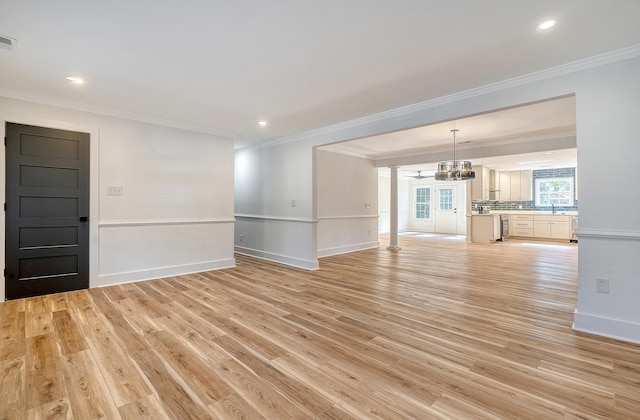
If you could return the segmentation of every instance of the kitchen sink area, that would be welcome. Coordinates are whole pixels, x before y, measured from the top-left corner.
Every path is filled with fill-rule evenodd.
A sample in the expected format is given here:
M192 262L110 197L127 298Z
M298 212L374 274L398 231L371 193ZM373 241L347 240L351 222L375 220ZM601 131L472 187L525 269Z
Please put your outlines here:
M577 242L575 234L578 221L578 213L573 211L553 214L549 212L512 211L514 212L494 212L487 214L471 214L471 242L479 242L483 243L503 241L510 237L531 238L545 240L552 240L572 242ZM505 219L507 223L505 228Z
M575 233L578 223L577 177L575 168L511 171L494 171L480 166L474 168L479 175L472 182L472 197L469 218L469 241L479 243L500 242L512 237L557 241L578 242Z

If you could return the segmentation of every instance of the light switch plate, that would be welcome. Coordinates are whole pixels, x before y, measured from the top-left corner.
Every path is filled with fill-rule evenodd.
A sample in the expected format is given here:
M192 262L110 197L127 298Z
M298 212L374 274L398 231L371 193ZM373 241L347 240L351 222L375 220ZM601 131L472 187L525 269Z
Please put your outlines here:
M123 187L121 186L108 186L107 189L107 195L110 196L122 196L123 194Z
M596 291L599 293L609 293L610 291L610 282L608 278L596 278Z

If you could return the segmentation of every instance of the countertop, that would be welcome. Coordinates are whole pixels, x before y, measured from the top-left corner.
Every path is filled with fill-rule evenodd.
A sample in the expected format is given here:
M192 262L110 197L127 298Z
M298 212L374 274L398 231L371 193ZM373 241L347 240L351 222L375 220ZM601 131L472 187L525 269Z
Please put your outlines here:
M516 214L529 215L573 215L577 216L579 211L557 211L553 214L552 211L525 211L511 210L507 211L495 210L489 214L511 214L518 215Z

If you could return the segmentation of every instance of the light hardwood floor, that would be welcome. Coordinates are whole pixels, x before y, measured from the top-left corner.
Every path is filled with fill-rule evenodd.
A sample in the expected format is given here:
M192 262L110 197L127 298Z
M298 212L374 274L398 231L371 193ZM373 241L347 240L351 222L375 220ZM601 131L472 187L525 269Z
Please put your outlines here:
M514 241L495 244L469 244L457 238L431 235L402 235L399 252L376 249L321 259L319 271L310 272L237 255L237 268L0 303L0 419L158 419L243 418L294 419L567 418L640 418L640 346L572 331L571 326L576 301L578 245Z

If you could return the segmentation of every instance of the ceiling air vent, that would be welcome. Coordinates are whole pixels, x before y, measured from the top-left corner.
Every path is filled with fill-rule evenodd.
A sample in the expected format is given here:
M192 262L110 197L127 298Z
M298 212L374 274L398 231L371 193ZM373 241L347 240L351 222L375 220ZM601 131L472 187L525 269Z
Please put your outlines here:
M17 40L12 38L1 35L0 36L0 50L7 50L14 51L14 53L17 49Z

